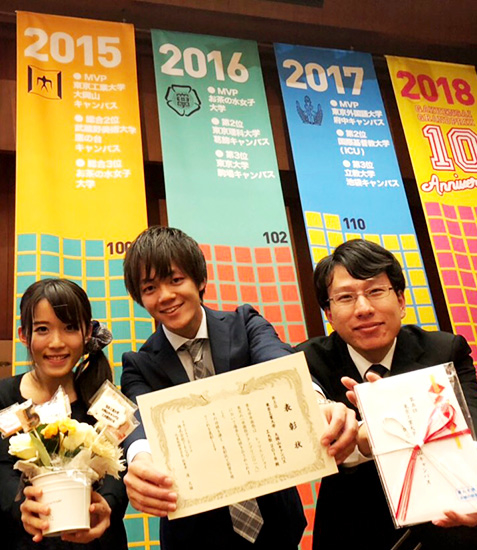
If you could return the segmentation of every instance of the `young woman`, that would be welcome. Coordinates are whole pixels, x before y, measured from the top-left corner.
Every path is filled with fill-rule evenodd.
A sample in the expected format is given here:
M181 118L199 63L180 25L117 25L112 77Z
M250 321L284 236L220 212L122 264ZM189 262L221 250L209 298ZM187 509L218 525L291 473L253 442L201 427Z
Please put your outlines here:
M110 366L101 349L111 341L111 335L107 329L92 319L91 306L85 292L73 282L62 279L45 279L32 284L26 291L20 303L21 325L19 329L19 339L28 349L33 366L28 373L0 381L0 410L30 398L36 405L49 401L61 384L70 399L73 419L94 425L95 419L87 415L90 399L105 380L112 378ZM19 471L13 469L16 458L8 454L8 439L0 440L0 510L7 527L8 541L3 530L1 549L67 549L71 547L92 550L122 550L127 548L125 529L122 521L127 504L126 492L122 481L107 476L100 488L92 493L91 516L91 526L89 530L43 539L42 532L47 526L47 520L41 520L39 514L48 512L47 508L35 500L42 492L37 488L27 486L21 495ZM81 547L71 543L82 543Z

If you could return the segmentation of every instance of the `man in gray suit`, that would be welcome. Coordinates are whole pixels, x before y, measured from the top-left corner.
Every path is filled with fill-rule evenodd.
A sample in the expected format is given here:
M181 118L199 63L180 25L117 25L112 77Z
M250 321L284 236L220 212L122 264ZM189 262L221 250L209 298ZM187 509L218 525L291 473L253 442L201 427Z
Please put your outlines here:
M298 351L304 351L312 374L320 383L328 398L356 409L352 390L355 384L376 376L367 373L380 370L382 376L391 376L451 361L455 367L474 422L477 422L477 382L469 347L464 338L443 332L427 332L414 325L401 326L405 313L405 281L400 264L392 254L377 244L359 239L346 242L336 248L335 252L319 262L314 273L315 289L318 301L334 331L329 337L315 337L298 346ZM420 541L423 550L447 550L454 547L469 549L477 547L477 529L462 527L441 528L461 523L470 525L472 518L459 517L450 512L447 520L417 526L410 530L395 530L374 463L371 458L364 424L359 429L356 455L340 468L340 474L322 480L316 511L313 550L325 550L339 548L353 548L371 550L383 550L417 548Z

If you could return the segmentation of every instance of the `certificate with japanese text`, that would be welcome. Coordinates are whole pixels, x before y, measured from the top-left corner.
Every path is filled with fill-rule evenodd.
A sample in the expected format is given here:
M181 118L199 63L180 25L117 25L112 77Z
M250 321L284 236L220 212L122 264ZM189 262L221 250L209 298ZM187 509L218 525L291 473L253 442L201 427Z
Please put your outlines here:
M313 480L337 472L335 460L328 455L320 440L327 424L313 389L304 354L298 353L257 365L139 396L138 402L143 422L155 464L161 471L166 472L174 479L178 499L176 512L168 514L170 518L184 517L266 494Z
M477 512L477 449L464 415L468 412L452 362L356 386L358 404L367 427L372 449L394 522L397 527L435 520L444 517L443 511L451 510L461 513Z

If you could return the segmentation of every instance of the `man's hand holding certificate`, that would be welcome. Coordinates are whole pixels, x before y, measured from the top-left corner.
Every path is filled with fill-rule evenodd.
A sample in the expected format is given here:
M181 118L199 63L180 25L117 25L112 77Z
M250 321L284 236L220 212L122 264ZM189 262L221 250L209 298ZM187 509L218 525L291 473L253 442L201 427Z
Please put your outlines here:
M451 382L456 377L453 367L440 365L362 385L355 386L359 406L368 430L369 439L394 521L397 527L443 518L445 509L462 513L477 512L477 454L471 433Z
M170 518L183 517L273 492L337 472L336 463L319 441L328 426L313 391L304 355L300 353L258 365L140 396L138 402L155 464L160 471L168 472L174 482L174 489L178 494L177 511L169 514Z

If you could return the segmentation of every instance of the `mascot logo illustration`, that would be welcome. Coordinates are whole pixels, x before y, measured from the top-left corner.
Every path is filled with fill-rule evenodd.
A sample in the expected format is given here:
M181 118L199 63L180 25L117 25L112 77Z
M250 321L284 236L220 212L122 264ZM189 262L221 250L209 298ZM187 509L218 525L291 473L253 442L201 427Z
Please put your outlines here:
M191 86L173 85L168 88L165 98L167 105L180 116L184 116L188 117L199 110L201 107L201 102L196 91Z
M41 69L31 65L28 65L28 93L32 93L40 96L46 99L50 99L57 100L62 99L62 73L58 70L49 70Z
M308 124L321 126L323 118L323 111L320 103L315 110L313 104L310 97L307 94L304 98L304 102L303 109L298 100L296 102L296 108L299 116L304 124Z

